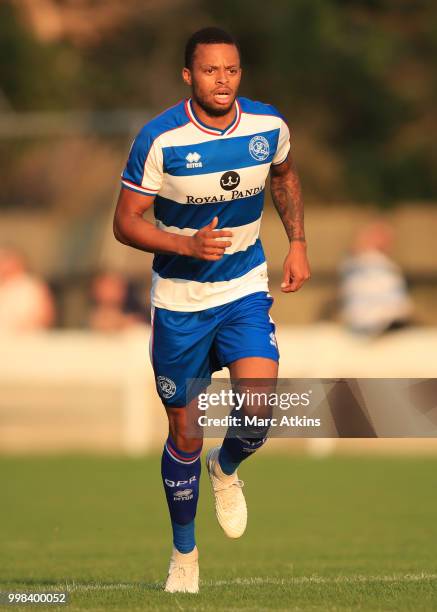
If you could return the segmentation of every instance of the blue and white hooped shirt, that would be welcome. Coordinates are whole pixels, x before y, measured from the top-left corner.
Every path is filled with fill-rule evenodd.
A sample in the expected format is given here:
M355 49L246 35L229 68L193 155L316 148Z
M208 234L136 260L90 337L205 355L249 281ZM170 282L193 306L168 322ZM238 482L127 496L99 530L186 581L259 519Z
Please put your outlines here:
M204 125L195 115L190 100L182 101L153 119L143 127L133 143L122 179L123 187L147 195L155 196L154 213L157 226L164 231L187 236L192 235L218 216L218 228L233 231L232 246L227 248L223 257L214 262L173 254L168 255L158 254L154 256L152 278L152 305L176 311L197 311L221 305L258 291L268 291L267 266L259 235L263 206L265 184L271 165L284 162L290 149L289 130L283 118L273 106L240 97L236 99L236 116L234 122L224 131Z

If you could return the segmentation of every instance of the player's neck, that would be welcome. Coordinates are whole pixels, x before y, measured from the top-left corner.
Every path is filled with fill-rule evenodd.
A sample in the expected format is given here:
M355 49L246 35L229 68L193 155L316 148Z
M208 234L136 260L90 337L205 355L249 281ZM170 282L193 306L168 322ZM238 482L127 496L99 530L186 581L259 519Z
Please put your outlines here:
M192 97L191 102L192 108L195 114L200 121L208 126L222 130L226 129L234 120L236 116L236 105L235 101L227 114L220 116L215 116L208 114Z

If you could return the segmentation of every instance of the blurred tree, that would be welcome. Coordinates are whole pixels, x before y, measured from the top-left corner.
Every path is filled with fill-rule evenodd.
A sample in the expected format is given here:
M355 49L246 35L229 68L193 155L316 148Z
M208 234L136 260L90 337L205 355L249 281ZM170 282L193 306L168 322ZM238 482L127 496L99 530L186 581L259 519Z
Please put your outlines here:
M4 59L0 64L0 88L9 105L15 110L37 108L43 108L51 105L55 107L66 102L62 95L62 88L56 85L57 68L59 64L59 53L63 53L61 48L55 47L48 47L40 44L17 18L16 12L11 4L3 2L0 6L0 56Z
M275 103L290 121L307 200L376 202L385 207L400 199L437 199L436 99L437 87L437 4L431 0L277 0L269 5L259 0L222 0L219 4L203 0L129 1L111 0L105 3L43 0L57 16L49 29L41 27L41 19L24 19L23 7L33 8L32 0L21 2L5 0L0 5L0 55L5 58L0 67L0 103L16 109L96 109L145 107L158 111L185 93L179 77L185 41L192 31L206 25L216 24L231 30L241 42L245 72L241 94ZM88 26L87 18L93 20L94 29Z
M434 169L437 158L434 137L436 125L435 115L437 75L437 4L426 0L414 2L390 0L293 0L278 0L268 8L265 3L242 0L237 5L231 0L223 0L213 6L206 2L215 21L231 29L241 42L243 53L243 63L247 68L245 87L249 95L276 103L288 117L292 126L317 141L316 149L326 147L339 157L338 176L321 183L317 190L313 176L319 172L309 158L302 159L303 178L311 196L328 200L348 199L375 202L386 205L400 198L435 199L437 195L437 176Z

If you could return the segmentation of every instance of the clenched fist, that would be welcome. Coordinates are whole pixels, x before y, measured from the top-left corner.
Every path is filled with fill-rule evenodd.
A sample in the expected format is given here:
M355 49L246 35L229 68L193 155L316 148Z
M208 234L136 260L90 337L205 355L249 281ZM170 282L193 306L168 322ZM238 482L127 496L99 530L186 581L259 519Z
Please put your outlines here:
M204 260L213 261L218 261L223 257L225 249L233 243L229 240L218 240L218 238L229 238L233 236L232 232L224 230L215 230L218 223L218 218L216 215L208 225L200 229L192 236L188 237L187 244L184 254L185 255Z

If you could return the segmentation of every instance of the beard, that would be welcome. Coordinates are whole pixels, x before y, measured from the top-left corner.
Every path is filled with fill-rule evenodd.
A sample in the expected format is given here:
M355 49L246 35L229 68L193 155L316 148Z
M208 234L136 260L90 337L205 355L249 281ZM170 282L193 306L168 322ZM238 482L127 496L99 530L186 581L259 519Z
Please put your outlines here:
M196 87L193 87L192 92L192 96L195 101L209 116L214 117L220 117L226 115L230 111L233 106L235 101L236 96L235 94L233 98L229 105L225 107L220 106L216 107L209 104L199 93L196 89Z

